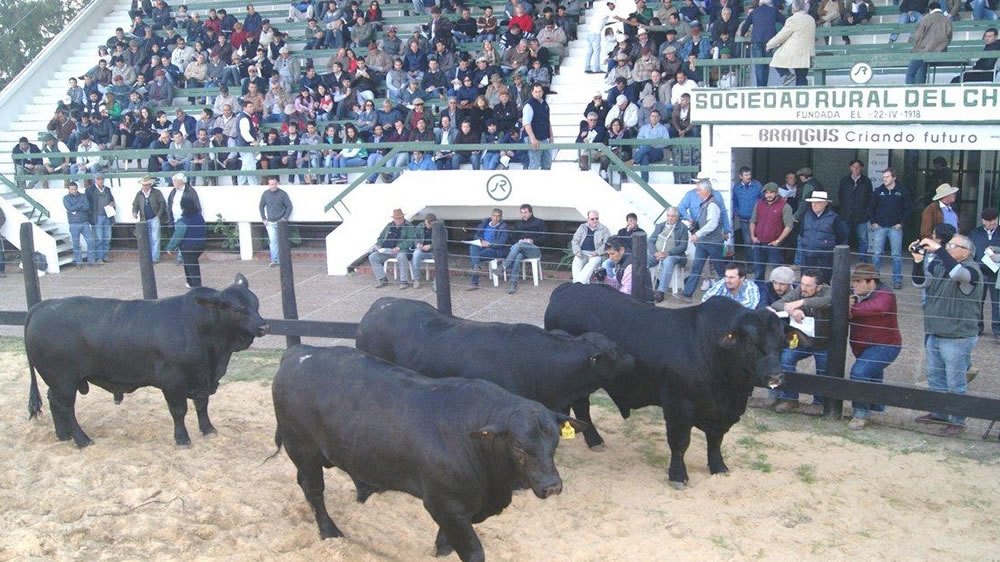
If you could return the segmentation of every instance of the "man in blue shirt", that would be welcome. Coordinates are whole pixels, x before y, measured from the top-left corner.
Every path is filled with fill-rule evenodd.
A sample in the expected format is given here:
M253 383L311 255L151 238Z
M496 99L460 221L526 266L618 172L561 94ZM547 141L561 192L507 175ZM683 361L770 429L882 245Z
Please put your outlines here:
M772 5L772 0L760 0L758 7L752 9L739 29L739 33L744 36L750 31L750 38L751 56L755 58L770 56L770 54L766 49L767 42L777 34L777 23L785 19ZM756 87L767 87L770 69L767 64L754 64L755 83Z
M493 208L490 217L484 219L477 227L474 240L468 242L469 246L470 264L472 272L471 283L467 290L475 290L479 288L479 271L481 261L497 259L506 256L509 233L508 225L502 221L503 215L499 208Z
M698 196L696 188L692 188L684 196L677 208L680 218L689 227L697 218L702 200ZM723 227L724 236L727 238L732 235L732 229L729 214L727 211L727 207L722 196L719 192L713 190L713 199L719 206L722 211L721 216Z
M733 221L738 223L740 233L740 244L746 248L748 253L752 243L750 233L750 221L757 203L763 196L762 186L759 181L752 178L752 171L748 166L744 166L739 169L737 181L732 186Z
M669 138L669 131L660 121L661 116L659 111L654 109L650 114L650 122L640 128L637 139L650 139L652 140ZM633 161L639 165L646 166L661 161L664 156L664 146L640 145L633 156ZM644 181L649 181L649 174L648 169L640 172L641 176Z
M702 303L712 297L720 296L734 300L746 308L752 310L757 309L761 296L757 283L746 280L747 271L745 264L729 262L725 267L723 279L717 281L702 295Z

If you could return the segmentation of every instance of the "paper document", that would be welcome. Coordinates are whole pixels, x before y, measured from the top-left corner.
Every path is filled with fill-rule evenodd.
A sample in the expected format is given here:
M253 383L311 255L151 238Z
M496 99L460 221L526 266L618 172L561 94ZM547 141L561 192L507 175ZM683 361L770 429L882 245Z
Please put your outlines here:
M789 317L788 313L783 310L779 311L775 311L772 309L768 309L773 311L772 312L779 318L780 318L784 319Z
M987 247L982 258L981 263L990 269L992 272L997 273L1000 268L1000 262L994 260L1000 260L996 253L989 247Z
M482 240L478 239L474 239L474 240L467 241L463 241L464 243L469 245L472 246L478 246L482 247Z
M798 330L809 337L815 337L815 318L806 316L800 323L792 318L789 319L789 326Z
M115 207L109 204L104 207L104 211L107 217L112 218L116 216L116 212Z

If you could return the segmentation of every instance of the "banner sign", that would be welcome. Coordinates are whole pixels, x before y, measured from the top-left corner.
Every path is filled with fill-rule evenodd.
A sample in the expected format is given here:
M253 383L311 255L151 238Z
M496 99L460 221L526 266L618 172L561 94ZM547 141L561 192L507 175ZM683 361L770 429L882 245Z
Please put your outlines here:
M979 123L995 121L1000 123L1000 87L991 83L945 86L815 87L760 89L694 89L691 116L693 121L700 124L836 122L861 123L901 123L930 122L951 123L962 122Z
M904 149L951 150L1000 150L1000 127L964 125L954 126L940 125L733 125L719 127L718 134L723 143L732 147L749 147L762 148L783 147L806 148Z

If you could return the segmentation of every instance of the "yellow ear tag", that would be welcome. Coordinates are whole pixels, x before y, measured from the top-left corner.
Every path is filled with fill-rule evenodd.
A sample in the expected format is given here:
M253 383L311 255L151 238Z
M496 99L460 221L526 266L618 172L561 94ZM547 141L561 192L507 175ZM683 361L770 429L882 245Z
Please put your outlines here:
M798 347L799 343L798 337L796 333L793 333L788 345L789 350L790 349L794 349Z
M574 439L576 433L574 429L567 420L562 426L561 431L561 439Z

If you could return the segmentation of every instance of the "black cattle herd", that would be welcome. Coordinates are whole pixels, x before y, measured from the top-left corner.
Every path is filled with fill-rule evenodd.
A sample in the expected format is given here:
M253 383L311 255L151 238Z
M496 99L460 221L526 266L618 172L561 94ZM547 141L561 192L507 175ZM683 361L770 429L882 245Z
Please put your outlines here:
M684 458L693 426L706 433L710 473L728 472L721 453L722 437L744 412L754 384L780 385L779 355L786 336L782 323L770 312L746 310L734 301L716 297L698 306L669 310L642 303L605 286L566 284L553 291L545 315L545 329L530 325L475 322L451 317L422 302L393 298L377 299L360 323L355 348L296 345L284 353L272 386L278 452L283 447L297 469L297 481L314 513L322 539L343 536L325 508L323 468L338 467L352 478L362 504L371 494L394 489L420 498L439 529L434 546L439 557L455 551L462 560L484 560L484 550L472 526L508 507L514 490L528 488L540 499L562 492L562 482L553 460L560 437L582 432L589 448L600 450L604 443L589 415L589 395L603 387L624 417L643 406L662 406L671 456L668 474L670 484L681 489L688 479ZM197 288L184 295L150 302L75 297L42 301L29 310L25 323L25 343L30 373L29 418L42 412L36 372L45 380L56 436L82 447L92 443L75 418L75 399L93 384L118 395L148 386L161 389L173 419L176 444L191 445L184 421L188 398L193 401L202 434L215 432L206 410L233 353L243 350L269 330L246 278L240 275L224 290Z

